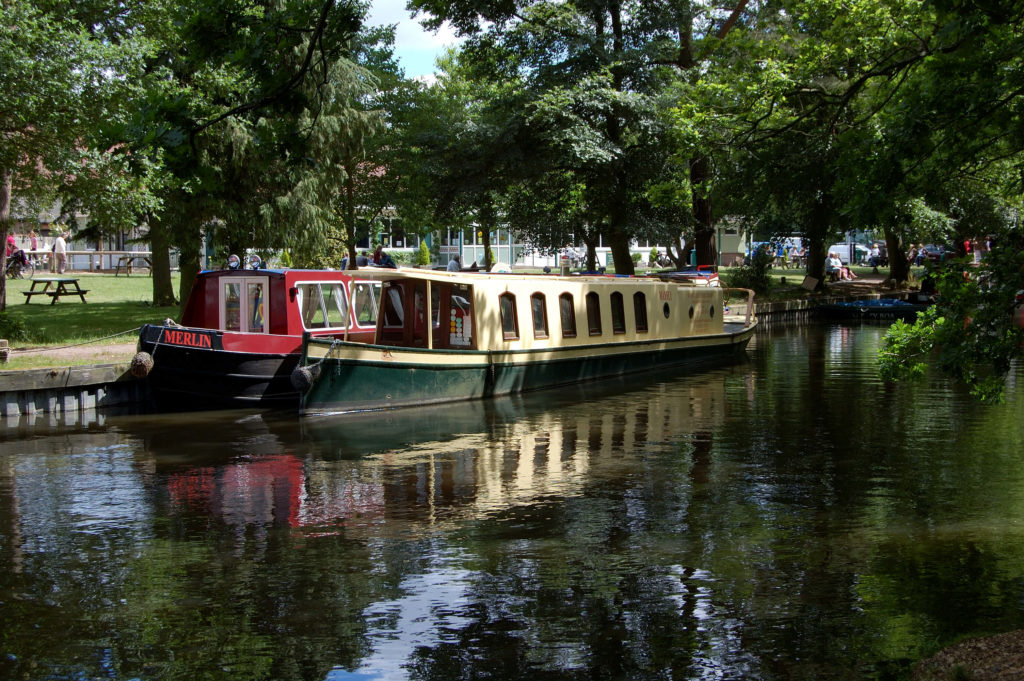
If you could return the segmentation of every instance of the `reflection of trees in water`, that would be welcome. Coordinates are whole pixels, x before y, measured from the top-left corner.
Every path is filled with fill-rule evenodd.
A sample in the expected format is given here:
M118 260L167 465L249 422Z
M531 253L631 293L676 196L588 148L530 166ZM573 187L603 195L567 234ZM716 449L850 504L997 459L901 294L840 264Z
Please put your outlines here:
M0 635L12 657L0 658L0 676L37 678L52 662L59 675L188 678L205 669L211 678L347 679L350 669L378 678L711 678L826 679L880 677L878 661L895 663L970 627L1020 627L1024 557L1014 530L1024 513L1019 454L992 434L1020 432L1020 407L981 410L944 397L933 405L899 399L906 394L842 371L827 336L804 330L765 340L753 371L716 373L597 396L507 400L357 420L219 422L213 418L184 432L176 420L120 426L92 450L84 439L33 440L8 447L0 465L0 490L23 494L0 504L0 568L15 563L9 537L21 537L20 573L0 569L2 611ZM99 463L120 462L122 487L101 498L105 503L132 484L140 513L129 527L112 514L90 533L69 531L51 518L85 518L84 510L111 508L52 491L77 487L80 476L115 480ZM935 427L954 407L963 409L967 426ZM34 469L52 490L40 495L30 474ZM51 554L31 543L41 537L60 546ZM821 435L858 433L821 447ZM872 410L879 425L852 422Z

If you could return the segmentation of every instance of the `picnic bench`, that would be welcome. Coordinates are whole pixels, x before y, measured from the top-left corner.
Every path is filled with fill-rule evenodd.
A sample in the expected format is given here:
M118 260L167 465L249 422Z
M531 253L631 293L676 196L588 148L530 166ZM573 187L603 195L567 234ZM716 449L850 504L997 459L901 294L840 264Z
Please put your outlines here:
M87 289L81 289L79 285L79 279L71 277L37 277L32 280L31 289L22 293L26 296L26 305L30 302L33 296L44 295L51 297L51 305L56 303L61 296L79 296L82 302L86 302L85 294L89 293Z
M142 260L146 267L150 268L150 272L152 275L152 266L150 258L143 255L123 255L118 258L115 273L115 277L120 275L122 267L124 268L127 276L131 276L133 271L134 265L136 259Z

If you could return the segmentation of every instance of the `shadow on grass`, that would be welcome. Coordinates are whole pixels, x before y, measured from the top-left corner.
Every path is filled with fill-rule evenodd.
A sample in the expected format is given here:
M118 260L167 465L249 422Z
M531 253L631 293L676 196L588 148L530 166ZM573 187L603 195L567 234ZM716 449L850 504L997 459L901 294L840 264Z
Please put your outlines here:
M20 303L12 305L8 301L7 312L12 320L19 320L23 323L27 336L25 341L11 343L16 346L62 344L103 338L117 334L124 334L110 339L110 343L121 343L133 340L135 335L123 333L137 329L147 323L158 323L169 317L178 318L178 306L157 307L136 301L124 302L89 302L84 304L70 297L53 304L32 302L28 304Z

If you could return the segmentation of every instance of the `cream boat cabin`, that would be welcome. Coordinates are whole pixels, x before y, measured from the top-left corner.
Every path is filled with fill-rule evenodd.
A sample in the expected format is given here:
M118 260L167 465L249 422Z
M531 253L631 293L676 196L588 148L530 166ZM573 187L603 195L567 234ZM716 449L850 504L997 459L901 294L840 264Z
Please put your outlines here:
M743 352L756 324L751 319L726 319L723 289L641 278L604 276L594 277L456 273L410 270L360 271L359 276L382 282L374 343L307 338L303 365L293 373L293 381L302 392L303 413L378 409L475 398L543 388L730 357Z

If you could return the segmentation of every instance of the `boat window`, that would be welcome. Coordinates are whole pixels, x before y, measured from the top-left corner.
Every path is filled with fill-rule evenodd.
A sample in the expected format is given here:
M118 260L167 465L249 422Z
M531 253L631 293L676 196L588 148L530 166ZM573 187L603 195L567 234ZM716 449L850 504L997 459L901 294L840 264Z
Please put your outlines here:
M355 284L354 306L356 323L361 326L375 326L381 285L379 283L361 282Z
M453 285L451 288L449 320L449 345L459 347L472 347L472 318L470 301L472 297L471 287L467 285Z
M544 294L538 293L531 294L531 305L534 333L535 338L548 338L548 329L546 309L546 298Z
M502 293L499 299L503 336L504 340L514 340L519 338L517 319L516 303L515 296L509 293Z
M612 325L613 333L618 334L625 334L625 321L623 297L621 292L612 292L610 299L611 307Z
M227 331L241 331L241 284L238 282L229 282L225 284L222 292L223 298L222 308L224 315L223 329Z
M223 281L219 300L220 328L226 331L268 333L269 327L267 297L269 285L268 277L233 277Z
M633 298L636 332L648 332L648 323L645 294L642 292L635 292Z
M440 325L440 301L441 295L440 286L434 284L431 288L431 300L432 322L432 327L437 329Z
M384 327L403 327L404 323L404 309L403 292L400 286L389 286L385 292L384 321Z
M349 323L348 303L344 285L340 282L330 283L303 283L297 285L299 296L301 317L304 327L308 329L337 328L344 328Z
M265 330L264 316L265 294L265 285L261 282L247 282L248 324L248 331L262 334Z
M340 283L335 283L330 285L324 284L321 285L322 294L327 313L327 325L331 328L344 328L348 323L348 304L343 285Z
M562 293L559 298L560 313L562 332L563 337L574 337L577 335L575 310L574 306L573 295L566 293Z
M601 335L602 331L601 324L601 318L599 297L596 292L591 292L586 295L585 301L586 305L589 334L592 336L597 335Z
M417 345L424 345L426 342L427 303L426 282L415 282L413 294L413 343Z
M297 287L299 293L300 307L303 324L305 328L324 328L326 321L319 284L299 284Z

